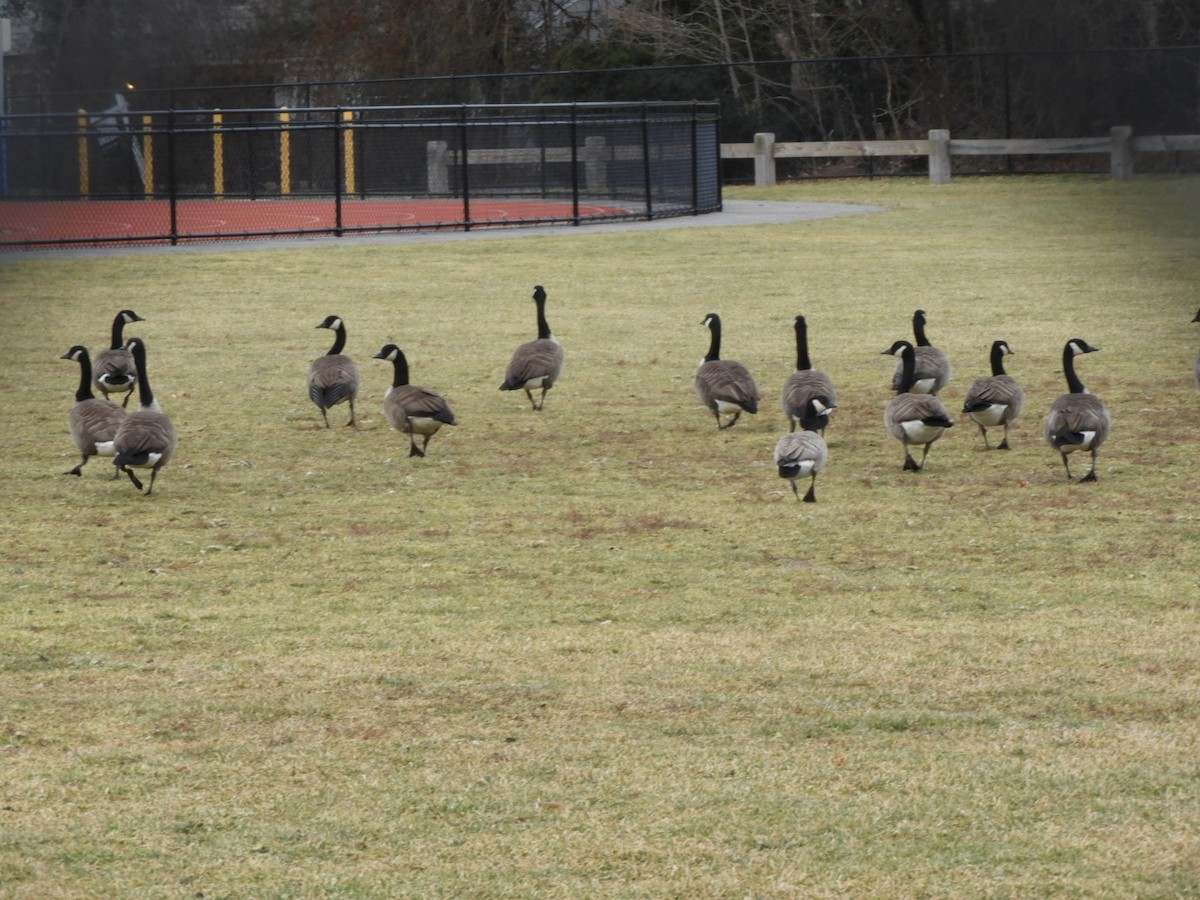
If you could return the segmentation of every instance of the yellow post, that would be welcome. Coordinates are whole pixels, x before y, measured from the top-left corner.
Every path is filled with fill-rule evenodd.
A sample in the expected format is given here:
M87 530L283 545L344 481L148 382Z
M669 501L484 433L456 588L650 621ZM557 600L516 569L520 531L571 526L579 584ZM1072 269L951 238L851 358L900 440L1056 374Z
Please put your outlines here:
M143 130L142 145L144 164L144 170L143 179L145 196L150 197L154 192L154 171L153 142L151 133L152 117L145 114L142 118Z
M79 134L77 139L78 153L78 169L79 193L82 198L88 198L90 191L90 166L87 130L88 126L88 118L84 109L78 109L77 123Z
M343 153L345 189L345 193L352 194L356 191L355 153L355 135L351 125L355 114L351 111L343 111L342 117L347 126L343 131Z
M280 137L280 192L284 195L290 194L291 190L290 161L290 135L287 126L291 116L286 107L281 107L280 121L283 125Z
M223 135L220 130L223 122L223 115L219 112L214 112L213 117L214 132L213 151L213 173L214 195L216 199L222 199L225 191L225 178L223 156Z

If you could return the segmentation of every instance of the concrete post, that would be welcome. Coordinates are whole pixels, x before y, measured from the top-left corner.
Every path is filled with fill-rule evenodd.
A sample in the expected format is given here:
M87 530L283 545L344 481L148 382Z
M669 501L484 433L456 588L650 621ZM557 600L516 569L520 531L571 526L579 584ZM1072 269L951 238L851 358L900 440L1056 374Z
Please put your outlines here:
M1134 157L1132 137L1132 128L1128 126L1117 126L1110 129L1111 149L1111 174L1114 179L1120 181L1132 180L1134 172Z
M776 168L774 155L775 137L774 133L755 133L754 138L754 162L755 186L772 186L776 184Z
M927 133L930 145L929 162L929 174L931 182L935 184L948 184L951 179L950 143L950 131L942 129L935 129Z

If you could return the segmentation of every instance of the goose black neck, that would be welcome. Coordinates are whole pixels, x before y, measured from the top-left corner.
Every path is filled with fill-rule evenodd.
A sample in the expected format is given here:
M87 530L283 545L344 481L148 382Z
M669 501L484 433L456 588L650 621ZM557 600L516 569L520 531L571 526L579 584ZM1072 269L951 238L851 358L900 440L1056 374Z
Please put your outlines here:
M804 317L800 316L795 319L795 328L797 352L797 362L796 366L797 370L808 370L812 368L808 350L807 333L807 327Z
M901 353L902 370L898 393L906 393L910 392L914 384L915 378L915 353L914 349L910 344L902 348Z
M999 342L993 344L990 357L992 374L994 376L1006 375L1003 362L1004 354L1003 345Z
M715 361L720 359L721 335L721 328L720 321L714 317L709 319L710 339L710 344L708 354L704 357L705 361Z
M346 343L346 332L344 324L339 324L335 332L335 341L327 355L334 355L342 353Z
M137 374L139 394L139 401L142 408L148 408L154 406L155 400L148 378L144 346L139 343L134 343L131 352L133 356Z
M1086 389L1075 371L1075 355L1072 346L1069 342L1064 348L1063 355L1063 370L1066 378L1068 389L1070 393L1086 393Z
M81 372L80 384L75 396L76 401L82 402L90 399L94 399L94 395L91 388L92 374L92 367L89 355L86 350L81 352L78 358Z
M927 338L925 328L925 317L923 311L918 311L913 318L913 331L917 346L932 346Z
M537 313L538 339L549 339L552 335L551 331L545 316L545 295L539 292L535 297L535 301Z
M393 387L397 387L404 386L409 384L409 371L406 357L402 351L397 351L393 361L394 367Z
M120 349L123 345L123 330L125 325L124 314L119 314L114 320L112 327L111 342L111 349L116 350Z

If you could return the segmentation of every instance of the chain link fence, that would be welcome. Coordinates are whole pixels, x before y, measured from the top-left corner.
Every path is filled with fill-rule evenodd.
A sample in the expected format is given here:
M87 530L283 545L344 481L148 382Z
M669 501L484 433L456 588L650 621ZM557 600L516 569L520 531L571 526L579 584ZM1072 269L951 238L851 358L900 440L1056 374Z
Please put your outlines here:
M181 241L538 224L693 215L721 209L719 110L715 103L677 103L312 107L134 111L120 94L100 113L10 116L0 142L0 247Z

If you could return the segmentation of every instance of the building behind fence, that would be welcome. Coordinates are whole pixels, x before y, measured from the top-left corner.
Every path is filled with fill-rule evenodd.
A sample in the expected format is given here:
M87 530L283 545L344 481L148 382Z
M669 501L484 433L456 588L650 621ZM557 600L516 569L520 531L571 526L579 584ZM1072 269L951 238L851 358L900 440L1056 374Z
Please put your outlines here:
M714 103L578 104L135 111L118 95L100 114L10 116L3 138L3 200L0 204L0 246L204 239L239 236L318 234L661 217L704 213L721 208L719 113ZM73 220L69 226L49 220L56 209ZM248 201L294 201L250 206Z

